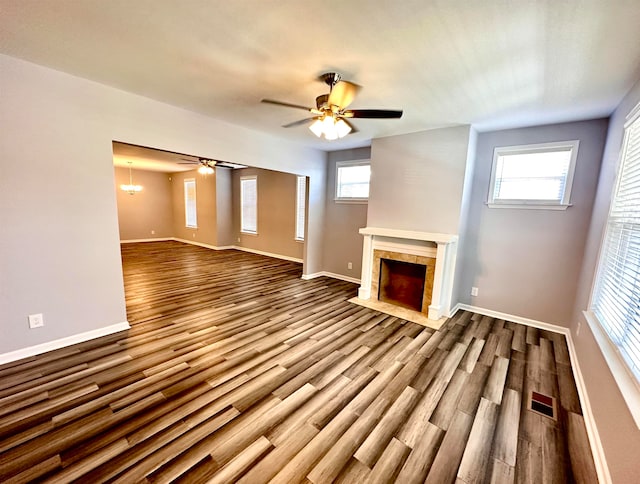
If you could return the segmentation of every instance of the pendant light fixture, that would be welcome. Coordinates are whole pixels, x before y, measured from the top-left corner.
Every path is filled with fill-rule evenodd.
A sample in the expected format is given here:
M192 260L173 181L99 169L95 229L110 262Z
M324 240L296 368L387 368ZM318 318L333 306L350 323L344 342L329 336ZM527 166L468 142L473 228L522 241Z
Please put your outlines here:
M134 185L132 179L132 167L131 169L132 162L130 161L128 162L129 168L129 173L130 177L129 184L121 184L120 186L121 190L125 191L131 195L133 195L138 192L139 192L144 188L140 185Z

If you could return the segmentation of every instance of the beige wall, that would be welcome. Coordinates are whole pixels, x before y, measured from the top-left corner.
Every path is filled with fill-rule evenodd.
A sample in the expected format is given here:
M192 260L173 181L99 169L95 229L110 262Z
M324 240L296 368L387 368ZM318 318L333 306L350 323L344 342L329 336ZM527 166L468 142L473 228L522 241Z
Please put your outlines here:
M129 168L115 167L115 182L120 240L130 240L154 238L168 238L173 236L171 183L168 174L157 172L138 170L132 169L133 183L143 186L143 191L131 195L119 188L121 184L129 184Z
M359 160L369 160L371 155L370 147L337 151L328 153L325 223L326 229L324 233L323 250L323 270L332 273L360 279L361 273L363 239L358 230L367 226L367 204L338 203L334 200L335 190L336 163L340 161ZM348 269L348 262L352 262L352 269Z
M195 170L185 172L175 173L170 176L172 188L173 230L174 237L210 245L217 246L216 190L216 173L209 175L201 175ZM197 228L190 228L186 227L184 191L184 182L188 179L194 179L196 183L196 206Z
M233 207L234 233L236 237L236 245L247 248L298 259L303 259L304 242L295 241L295 216L296 176L290 174L253 168L233 170ZM257 175L258 204L257 209L257 235L240 233L240 177Z

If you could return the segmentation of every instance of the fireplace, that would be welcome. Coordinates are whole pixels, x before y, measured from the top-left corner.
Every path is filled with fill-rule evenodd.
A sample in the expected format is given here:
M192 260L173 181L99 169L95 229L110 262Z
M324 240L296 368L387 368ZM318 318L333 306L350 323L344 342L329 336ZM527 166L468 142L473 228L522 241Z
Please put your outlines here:
M408 231L367 227L359 231L364 237L361 285L355 302L407 319L408 312L416 315L416 321L428 325L442 320L450 315L454 271L458 237L456 235Z
M426 270L426 266L419 264L388 259L381 259L378 298L379 300L417 311L421 312L423 304Z

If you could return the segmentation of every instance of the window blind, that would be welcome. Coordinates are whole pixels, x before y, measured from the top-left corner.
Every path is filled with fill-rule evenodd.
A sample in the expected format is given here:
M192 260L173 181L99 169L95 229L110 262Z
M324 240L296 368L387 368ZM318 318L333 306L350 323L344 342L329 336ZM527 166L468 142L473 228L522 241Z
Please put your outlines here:
M185 219L186 227L191 228L197 228L196 196L196 181L193 179L184 180L185 211Z
M296 203L296 212L295 239L300 240L304 240L305 218L306 189L306 176L297 176Z
M241 187L241 231L249 233L257 233L257 177L242 177L240 181Z
M636 116L626 128L618 177L610 211L600 257L600 262L592 299L592 310L603 328L636 378L640 383L640 116Z

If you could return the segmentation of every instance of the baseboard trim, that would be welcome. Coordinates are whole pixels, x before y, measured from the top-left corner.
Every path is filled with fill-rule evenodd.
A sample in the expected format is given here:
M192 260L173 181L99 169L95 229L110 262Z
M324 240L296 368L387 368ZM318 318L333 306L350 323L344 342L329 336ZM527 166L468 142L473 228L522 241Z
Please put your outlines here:
M231 248L238 250L256 254L280 259L298 263L303 263L303 259L293 257L279 254L277 254L250 248L238 246L234 246Z
M302 274L301 279L305 280L309 280L320 277L324 276L349 282L357 284L360 284L360 279L355 278L335 273L324 271L319 272L310 274Z
M62 348L119 332L130 329L129 323L125 321L123 322L66 337L48 342L5 353L0 355L0 364L4 364Z
M175 240L174 238L170 237L166 237L164 238L154 238L136 239L132 239L120 240L121 245L122 244L137 243L150 242L155 242L168 241Z
M518 323L528 326L563 334L570 337L570 332L569 328L555 324L545 322L522 317L515 315L492 310L470 305L458 303L452 311L452 315L454 315L456 311L462 309L498 319L502 319Z
M214 250L225 250L235 248L234 246L215 246L213 245L191 240L174 237L166 240L170 240L184 243Z
M586 428L599 482L604 484L608 484L612 482L606 459L593 413L591 407L586 386L580 367L570 329L566 327L549 323L469 305L457 303L454 307L449 317L453 317L458 310L465 310L488 316L558 333L565 335L572 367Z

